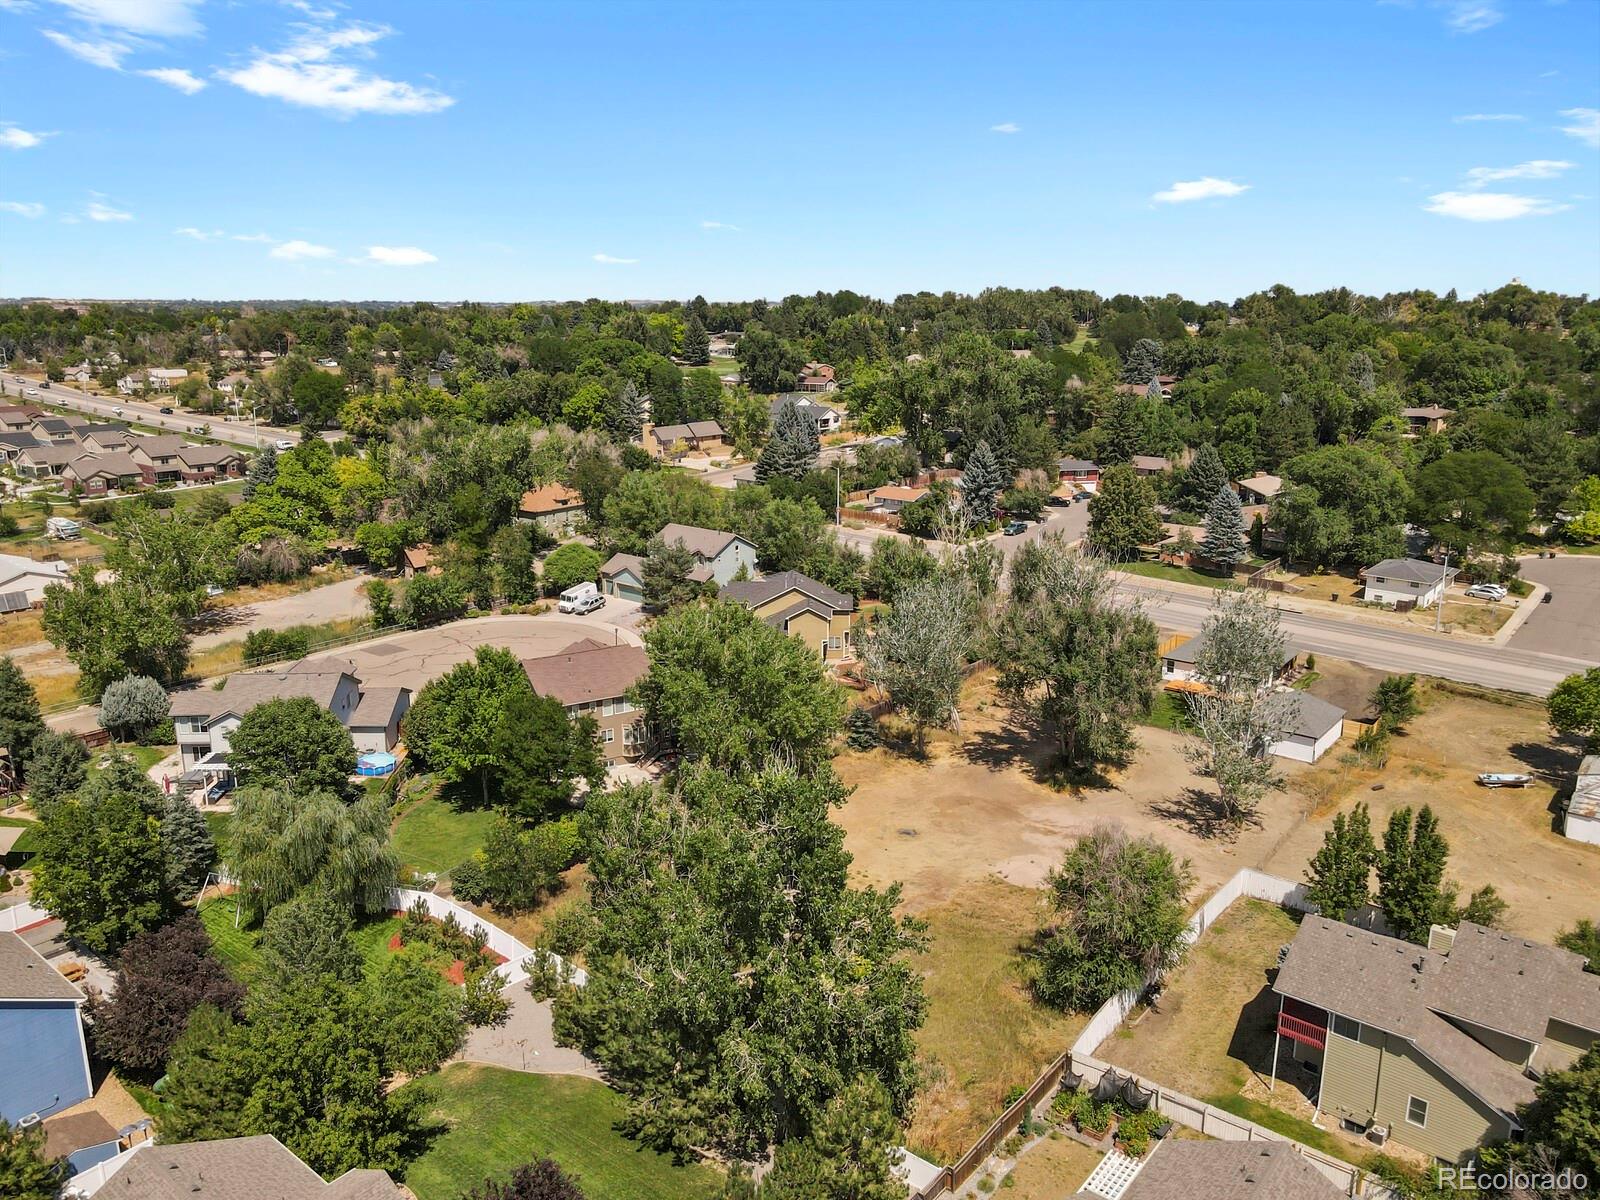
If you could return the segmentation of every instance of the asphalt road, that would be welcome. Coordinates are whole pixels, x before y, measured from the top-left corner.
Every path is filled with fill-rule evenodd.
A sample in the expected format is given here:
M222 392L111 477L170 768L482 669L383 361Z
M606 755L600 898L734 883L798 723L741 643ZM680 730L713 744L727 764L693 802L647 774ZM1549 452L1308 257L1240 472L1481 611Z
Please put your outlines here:
M1600 661L1600 556L1563 555L1552 559L1526 558L1521 560L1520 578L1547 586L1552 594L1549 602L1537 606L1520 629L1510 639L1509 644L1517 649L1573 656Z
M108 421L123 420L176 433L186 433L201 425L209 425L209 438L245 448L254 448L282 441L298 443L302 437L297 430L235 422L188 413L161 414L160 405L132 398L110 398L90 395L60 383L52 383L48 389L41 389L38 381L27 379L19 383L14 375L6 374L0 381L0 395L8 403L24 402L59 407ZM36 396L24 396L28 390L38 391ZM119 408L124 410L120 418L114 411Z

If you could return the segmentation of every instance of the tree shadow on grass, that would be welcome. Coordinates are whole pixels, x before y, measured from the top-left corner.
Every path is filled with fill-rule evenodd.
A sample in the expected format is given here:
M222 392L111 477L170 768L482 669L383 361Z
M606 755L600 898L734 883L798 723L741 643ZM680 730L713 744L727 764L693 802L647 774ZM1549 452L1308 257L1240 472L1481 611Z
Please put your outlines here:
M1199 838L1234 841L1244 828L1260 826L1260 818L1252 815L1238 821L1224 812L1216 795L1196 787L1186 787L1176 796L1152 801L1146 809L1154 815L1176 823Z
M1539 777L1561 781L1575 772L1582 754L1582 742L1578 739L1559 738L1553 743L1516 742L1507 747L1509 754Z
M1033 781L1057 791L1104 790L1112 787L1111 780L1096 766L1076 766L1065 763L1055 740L1038 717L1028 711L1013 711L1005 724L975 732L960 744L957 752L970 763L998 771L1014 765L1022 767Z

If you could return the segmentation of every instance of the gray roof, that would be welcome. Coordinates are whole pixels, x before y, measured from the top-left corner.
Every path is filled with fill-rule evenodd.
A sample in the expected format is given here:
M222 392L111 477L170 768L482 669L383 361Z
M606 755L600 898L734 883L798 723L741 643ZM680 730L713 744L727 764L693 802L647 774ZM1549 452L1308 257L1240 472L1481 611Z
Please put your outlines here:
M384 728L390 723L401 703L402 697L409 698L410 690L404 687L377 687L363 690L356 708L349 721L350 727L363 729Z
M1295 709L1291 724L1283 731L1287 734L1318 739L1343 720L1346 714L1344 709L1301 691L1294 691Z
M1063 458L1058 461L1058 468L1060 472L1098 470L1098 465L1092 461L1074 458Z
M82 448L69 444L40 443L41 444L24 448L18 454L26 456L30 463L41 465L60 466L83 454Z
M80 1001L85 998L78 989L51 966L45 959L16 933L0 931L0 1000L46 1000Z
M148 435L136 437L130 440L129 449L142 451L152 458L174 457L184 446L183 440L175 435Z
M1122 1193L1121 1200L1332 1200L1345 1194L1286 1142L1251 1142L1163 1140L1157 1146Z
M142 476L141 468L128 453L121 451L110 451L102 453L82 453L67 465L76 477L84 479L100 474L121 478L132 476Z
M786 571L755 580L730 582L722 587L721 596L753 608L791 591L797 591L821 603L834 612L851 612L855 606L854 598L797 571Z
M1202 631L1162 655L1163 659L1172 661L1178 664L1191 665L1195 664L1206 643L1206 634ZM1286 644L1284 650L1284 663L1298 657L1298 651L1294 646Z
M600 576L605 577L610 577L625 571L642 580L643 557L619 552L606 561L600 569Z
M774 397L769 406L769 417L775 421L784 407L792 404L800 414L811 418L814 422L840 416L837 409L821 404L802 393L783 393Z
M669 523L660 530L657 536L666 544L679 543L703 560L715 559L730 543L739 538L737 534L674 523Z
M653 434L659 444L667 446L678 440L689 440L709 438L722 438L725 434L719 422L712 420L655 426Z
M1136 468L1152 470L1165 470L1171 467L1170 459L1162 456L1140 455L1133 455L1131 459L1131 465Z
M72 432L73 426L64 419L56 417L45 417L36 419L33 424L36 429L52 434L64 434Z
M1422 560L1407 558L1390 558L1367 568L1361 573L1363 577L1378 577L1423 583L1435 583L1443 576L1453 579L1459 572L1454 566L1447 571L1442 565Z
M172 699L171 716L199 717L209 721L229 713L241 716L259 704L278 699L307 697L323 708L330 708L341 680L349 676L343 671L287 670L239 673L228 677L221 690L199 687L175 694Z
M105 1200L347 1200L400 1200L403 1194L384 1171L363 1169L351 1170L329 1184L273 1136L257 1136L180 1144L148 1143L103 1184L97 1194Z
M0 445L15 450L41 445L40 440L30 433L18 431L0 432Z
M1502 1058L1451 1022L1468 1022L1527 1041L1542 1042L1552 1018L1600 1033L1600 977L1585 973L1579 955L1463 921L1448 952L1436 951L1313 915L1304 919L1273 987L1279 993L1412 1041L1421 1053L1487 1103L1507 1114L1533 1098L1533 1085L1517 1065Z
M212 466L230 461L243 461L243 455L236 449L220 445L183 445L178 451L178 456L184 463L192 468Z

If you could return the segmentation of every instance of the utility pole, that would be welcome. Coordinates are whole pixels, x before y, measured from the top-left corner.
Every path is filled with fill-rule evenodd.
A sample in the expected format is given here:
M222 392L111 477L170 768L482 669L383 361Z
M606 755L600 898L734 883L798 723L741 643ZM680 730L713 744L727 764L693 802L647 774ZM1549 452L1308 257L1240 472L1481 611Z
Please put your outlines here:
M836 492L835 523L836 527L842 525L841 514L841 482L842 458L836 458Z
M1439 598L1436 607L1436 616L1435 633L1441 632L1442 620L1442 609L1446 591L1448 586L1450 553L1447 549L1441 579L1441 588Z

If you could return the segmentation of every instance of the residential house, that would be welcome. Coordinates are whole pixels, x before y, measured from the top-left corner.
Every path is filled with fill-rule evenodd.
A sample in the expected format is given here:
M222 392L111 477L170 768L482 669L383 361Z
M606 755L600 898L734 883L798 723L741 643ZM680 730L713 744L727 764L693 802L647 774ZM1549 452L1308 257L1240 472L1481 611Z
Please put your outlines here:
M709 341L709 357L728 359L734 358L736 353L736 340L731 339L728 334L718 334L712 336Z
M67 463L61 474L74 491L96 495L138 487L144 482L143 468L124 450L100 454L80 454Z
M642 647L620 644L608 645L587 637L552 655L524 660L523 667L534 690L540 695L552 697L564 706L569 717L592 716L597 723L601 744L608 765L635 761L644 755L648 740L643 711L626 698L629 689L649 672L648 656Z
M426 575L440 575L443 569L434 562L432 545L425 543L404 549L402 557L402 575L409 580L419 574Z
M86 360L66 370L64 381L79 387L86 387L96 379L97 373L89 362Z
M1268 505L1283 488L1284 481L1279 477L1267 474L1259 474L1243 480L1236 481L1235 488L1243 505Z
M180 464L180 477L187 482L203 482L223 478L239 478L245 473L245 458L241 452L229 447L213 444L181 445L176 456Z
M223 772L227 769L228 737L248 711L260 704L279 699L307 697L332 714L350 731L357 753L392 750L399 739L399 723L408 709L411 692L405 688L364 688L349 661L310 659L289 666L229 675L221 689L201 687L175 693L171 710L182 769Z
M20 450L12 459L12 464L18 475L29 478L40 479L61 475L68 463L81 454L81 450L70 444L44 443Z
M250 1136L188 1143L146 1142L136 1147L94 1192L110 1200L208 1200L245 1200L246 1196L274 1200L402 1200L406 1195L382 1169L354 1168L327 1182L272 1135Z
M1093 492L1097 490L1100 474L1100 468L1095 462L1068 457L1058 460L1058 478L1061 483L1084 491Z
M742 604L771 625L795 637L818 651L825 663L853 656L851 623L855 607L855 599L796 571L786 571L759 579L730 582L722 587L720 593L724 599Z
M1448 568L1423 560L1405 559L1386 559L1360 572L1364 583L1362 599L1368 602L1392 605L1407 603L1414 607L1427 607L1440 601L1449 584L1459 572L1456 568Z
M31 431L38 438L50 444L63 445L76 444L77 434L74 424L68 419L59 417L40 417L33 422Z
M144 474L146 483L151 485L166 482L179 482L186 468L179 454L184 447L182 439L175 435L154 435L133 438L127 449L135 462L139 464Z
M784 406L792 404L802 416L810 419L819 435L834 433L842 426L842 415L838 410L810 399L806 395L798 393L785 393L774 397L769 407L770 420L775 423Z
M1452 416L1454 411L1437 405L1403 408L1401 414L1407 423L1409 435L1416 436L1427 434L1437 434L1443 432L1447 425L1448 418Z
M219 379L214 386L214 390L231 397L242 388L248 386L250 378L245 372L230 372Z
M1509 1139L1519 1131L1518 1108L1534 1098L1534 1074L1566 1068L1600 1039L1600 977L1586 972L1584 959L1577 954L1463 920L1454 931L1435 925L1426 948L1318 916L1307 916L1288 949L1272 987L1280 998L1276 1041L1289 1040L1292 1059L1313 1066L1319 1081L1318 1104L1351 1131L1365 1132L1379 1144L1390 1138L1448 1164L1464 1162L1485 1142Z
M931 493L927 487L909 487L898 485L885 485L872 490L870 494L872 507L881 512L888 514L896 514L907 505L923 499Z
M32 405L0 405L0 432L11 433L29 432L34 422L46 415L44 410Z
M1297 689L1288 693L1292 698L1292 711L1287 725L1269 747L1269 754L1301 762L1315 763L1344 736L1345 709Z
M1202 632L1186 639L1176 637L1160 649L1163 683L1192 683L1198 680L1197 662L1206 645L1206 634ZM1259 681L1261 687L1268 687L1282 681L1292 674L1297 664L1298 652L1293 646L1285 646L1283 660L1273 673L1272 678Z
M1588 755L1583 758L1574 781L1574 787L1564 809L1562 832L1568 838L1600 846L1600 755Z
M80 1012L86 997L22 938L9 931L0 933L0 1049L0 1118L14 1125L26 1118L58 1112L91 1097L93 1090Z
M800 392L807 393L833 392L838 386L835 376L835 370L831 365L817 362L807 362L798 377L797 388Z
M698 565L707 568L707 578L720 586L731 581L742 567L748 575L756 572L757 547L741 535L674 523L669 523L660 530L658 537L668 545L679 544L691 550Z
M655 457L662 457L674 452L674 448L680 445L687 451L696 452L720 451L727 448L725 434L719 422L710 420L666 425L645 425L642 432L643 446Z
M1107 1195L1118 1195L1120 1200L1338 1200L1347 1194L1302 1155L1297 1145L1287 1141L1221 1141L1163 1138L1129 1169L1126 1157L1108 1154L1077 1195L1096 1200ZM1120 1170L1126 1179L1113 1181Z
M19 432L0 432L0 464L10 463L24 449L41 447L45 444L29 432L17 431Z
M77 430L76 438L87 451L98 453L127 450L134 436L127 425L119 423L89 425Z
M719 375L719 382L725 388L735 388L741 385L743 381L742 376L739 372L730 372Z
M600 586L605 595L642 603L644 597L643 584L643 557L619 552L615 554L603 564L600 570ZM704 582L710 578L709 570L697 563L696 571L691 573L692 579L699 575L698 582Z
M67 1174L72 1176L90 1167L113 1158L122 1150L122 1134L98 1111L89 1110L50 1117L43 1121L42 1127L45 1137L45 1153L48 1158L65 1158Z
M524 493L521 498L516 521L537 524L553 535L568 533L584 511L582 496L576 491L558 482L544 485Z
M1147 477L1161 475L1170 472L1172 465L1170 459L1162 456L1140 455L1133 455L1131 459L1131 465L1135 475Z
M130 395L147 390L154 392L168 392L188 377L189 371L181 368L148 368L144 370L132 372L118 379L117 387L120 394Z

